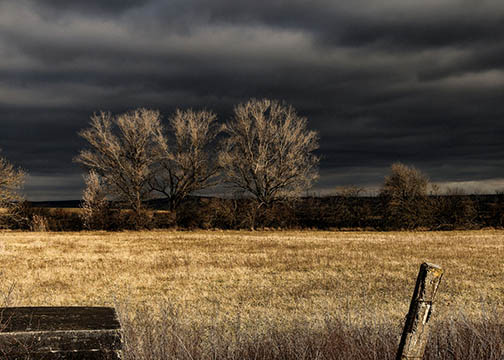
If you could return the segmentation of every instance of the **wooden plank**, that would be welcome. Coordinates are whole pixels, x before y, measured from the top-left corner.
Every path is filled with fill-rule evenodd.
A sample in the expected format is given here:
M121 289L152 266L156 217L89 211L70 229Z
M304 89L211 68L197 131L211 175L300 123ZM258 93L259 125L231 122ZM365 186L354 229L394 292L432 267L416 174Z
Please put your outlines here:
M409 310L406 320L397 355L395 360L405 360L422 359L424 354L428 338L429 322L431 316L433 303L444 271L437 265L427 263L423 263L420 268Z
M100 351L99 352L93 351L80 351L78 352L69 352L47 353L29 353L20 355L18 354L4 355L0 352L0 358L3 360L122 360L121 351L114 351L110 352Z
M121 334L116 330L67 330L63 331L40 331L0 333L0 349L9 349L11 353L17 348L21 349L27 348L34 352L68 351L77 350L99 350L103 349L112 350L117 350L121 349Z
M29 353L29 358L60 359L116 359L120 358L122 331L114 308L94 307L16 307L18 308L0 308L0 354L3 354L2 359L24 359Z
M35 331L66 330L92 330L115 329L120 329L120 325L114 308L102 307L12 307L8 308L0 308L0 323L4 324L0 330L3 332Z

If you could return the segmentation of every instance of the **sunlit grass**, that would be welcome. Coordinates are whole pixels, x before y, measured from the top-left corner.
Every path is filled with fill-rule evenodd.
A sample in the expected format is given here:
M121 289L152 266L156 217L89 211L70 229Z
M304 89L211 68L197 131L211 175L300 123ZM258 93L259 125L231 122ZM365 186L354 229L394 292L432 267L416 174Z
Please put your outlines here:
M10 284L15 283L14 299L16 305L110 305L117 301L154 304L166 300L203 320L218 313L222 316L240 313L244 321L262 316L281 319L294 319L298 316L312 316L315 320L319 314L350 310L361 317L373 317L375 312L400 320L406 313L420 262L429 261L441 265L446 271L439 293L437 313L442 315L461 305L468 312L478 313L483 305L504 308L504 231L366 233L362 232L230 232L210 231L186 232L153 231L110 233L101 232L51 233L4 232L0 236L1 287L5 290Z

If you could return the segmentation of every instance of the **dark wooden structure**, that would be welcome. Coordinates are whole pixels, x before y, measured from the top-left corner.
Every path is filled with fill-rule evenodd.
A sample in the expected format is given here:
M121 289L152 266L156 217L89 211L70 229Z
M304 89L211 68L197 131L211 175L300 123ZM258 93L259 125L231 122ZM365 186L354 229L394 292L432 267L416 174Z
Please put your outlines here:
M101 359L120 359L122 344L121 328L114 308L102 307L11 307L9 308L0 308L0 358L8 360L19 359L47 360L60 359L80 359L93 360Z

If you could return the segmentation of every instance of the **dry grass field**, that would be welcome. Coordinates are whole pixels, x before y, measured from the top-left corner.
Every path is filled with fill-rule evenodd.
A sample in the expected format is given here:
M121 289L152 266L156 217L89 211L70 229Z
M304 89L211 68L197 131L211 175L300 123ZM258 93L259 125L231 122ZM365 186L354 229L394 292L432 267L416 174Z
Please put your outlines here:
M298 232L292 231L278 232L198 231L194 232L152 231L110 233L100 232L56 233L0 232L0 291L11 305L114 305L120 307L124 321L137 321L143 316L153 319L176 315L178 323L200 328L212 327L230 335L254 333L280 326L285 331L298 329L300 323L307 323L315 332L327 326L328 318L334 318L363 327L389 325L399 332L408 307L420 263L426 260L440 265L445 269L434 317L439 322L461 314L468 319L478 319L494 314L504 314L504 231L424 232Z

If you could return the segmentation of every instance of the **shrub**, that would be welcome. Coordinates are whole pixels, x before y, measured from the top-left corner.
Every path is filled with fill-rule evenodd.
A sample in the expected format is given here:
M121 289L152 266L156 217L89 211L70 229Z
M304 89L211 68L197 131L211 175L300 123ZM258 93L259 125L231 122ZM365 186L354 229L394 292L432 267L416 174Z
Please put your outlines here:
M32 216L30 227L31 232L32 231L39 232L44 232L49 230L49 225L48 221L46 217L41 215L36 214Z

